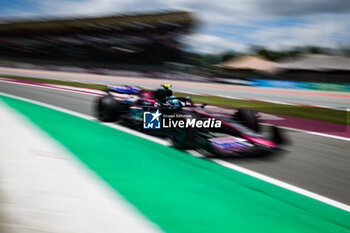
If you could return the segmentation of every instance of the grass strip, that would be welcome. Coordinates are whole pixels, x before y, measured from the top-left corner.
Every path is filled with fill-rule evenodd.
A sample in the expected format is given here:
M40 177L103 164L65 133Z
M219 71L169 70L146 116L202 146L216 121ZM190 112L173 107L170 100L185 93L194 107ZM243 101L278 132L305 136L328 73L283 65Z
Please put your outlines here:
M204 102L215 105L235 108L238 107L243 107L250 108L259 112L286 115L310 119L323 121L341 124L350 125L349 114L347 111L315 107L307 106L299 106L279 104L259 101L248 100L234 99L215 96L197 95L184 93L174 92L176 96L191 96L194 102ZM39 78L5 75L0 76L13 79L48 83L55 84L64 85L94 89L103 90L107 89L105 85L98 84L67 81L51 79Z
M183 93L176 93L177 96L190 96L194 102L205 102L210 104L228 107L244 107L252 109L261 112L276 114L286 115L304 118L323 121L341 124L350 124L348 113L347 111L315 107L307 106L288 105L271 103L267 102L247 100L234 99L221 97L212 96L198 95Z

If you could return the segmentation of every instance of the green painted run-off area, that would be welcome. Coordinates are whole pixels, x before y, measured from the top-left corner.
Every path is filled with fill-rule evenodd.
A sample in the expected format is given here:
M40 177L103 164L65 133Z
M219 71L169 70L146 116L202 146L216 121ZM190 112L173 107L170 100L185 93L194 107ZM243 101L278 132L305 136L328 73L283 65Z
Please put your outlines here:
M3 101L23 114L64 146L112 187L122 195L152 221L159 225L165 232L253 232L283 233L288 232L327 232L331 233L350 232L350 213L318 201L257 179L206 160L195 157L191 155L100 124L48 108L4 96L0 96Z

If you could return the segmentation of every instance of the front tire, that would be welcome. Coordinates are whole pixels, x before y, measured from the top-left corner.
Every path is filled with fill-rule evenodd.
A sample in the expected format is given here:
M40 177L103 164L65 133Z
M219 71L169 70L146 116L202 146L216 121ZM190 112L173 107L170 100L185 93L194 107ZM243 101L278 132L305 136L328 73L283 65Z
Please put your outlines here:
M171 128L170 130L170 134L169 136L172 142L174 147L181 150L192 149L196 148L195 147L194 144L194 140L196 132L194 128L180 128L176 127L178 128Z

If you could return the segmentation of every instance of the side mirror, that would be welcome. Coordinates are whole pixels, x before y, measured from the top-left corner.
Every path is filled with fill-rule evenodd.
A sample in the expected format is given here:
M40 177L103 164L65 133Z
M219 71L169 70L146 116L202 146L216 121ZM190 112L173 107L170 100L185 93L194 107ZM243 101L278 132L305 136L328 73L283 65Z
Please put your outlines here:
M201 108L203 108L209 104L207 103L202 103Z

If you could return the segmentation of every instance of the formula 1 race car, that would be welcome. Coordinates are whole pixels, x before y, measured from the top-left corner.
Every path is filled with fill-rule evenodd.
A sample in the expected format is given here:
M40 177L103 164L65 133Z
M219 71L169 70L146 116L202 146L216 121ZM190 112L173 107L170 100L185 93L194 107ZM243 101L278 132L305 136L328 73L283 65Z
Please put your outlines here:
M170 138L174 147L182 150L191 149L199 150L205 154L221 156L228 156L261 155L277 151L285 141L285 138L278 127L271 126L272 135L268 138L261 135L259 120L257 114L252 110L245 108L237 108L230 113L210 110L205 104L194 104L190 97L178 97L172 96L172 92L169 85L165 84L162 89L149 90L133 86L109 86L106 95L98 98L96 106L96 114L98 119L102 121L117 121L127 126L147 133ZM156 112L162 115L162 127L155 129L145 129L144 124L144 112Z
M164 84L161 88L154 90L149 90L134 86L107 86L106 95L98 98L95 105L95 115L99 120L109 122L118 122L131 128L151 134L162 136L168 136L167 130L144 130L143 125L143 111L160 111L164 114L170 114L180 109L180 106L176 107L174 103L180 99L182 104L187 105L191 105L193 104L190 98L184 97L180 97L173 100L172 91L169 84Z

